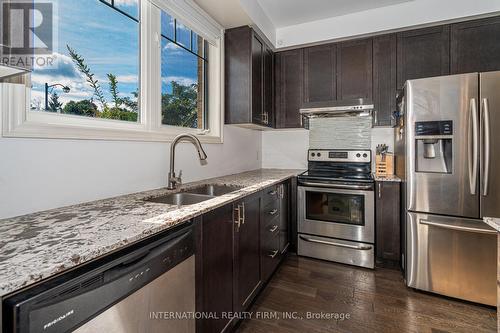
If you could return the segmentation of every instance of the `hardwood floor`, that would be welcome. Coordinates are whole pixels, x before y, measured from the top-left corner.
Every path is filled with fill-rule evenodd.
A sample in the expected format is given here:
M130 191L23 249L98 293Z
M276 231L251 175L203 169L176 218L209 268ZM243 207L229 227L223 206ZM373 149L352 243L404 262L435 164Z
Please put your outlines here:
M278 270L266 288L257 299L251 310L253 317L242 322L237 332L242 333L340 332L451 332L496 332L496 310L492 308L463 302L413 290L405 286L400 272L392 269L382 269L370 270L295 256L290 256ZM350 318L342 320L314 318L310 319L284 318L283 312L306 318L307 312L318 313L340 313L349 314ZM265 318L266 314L272 318Z

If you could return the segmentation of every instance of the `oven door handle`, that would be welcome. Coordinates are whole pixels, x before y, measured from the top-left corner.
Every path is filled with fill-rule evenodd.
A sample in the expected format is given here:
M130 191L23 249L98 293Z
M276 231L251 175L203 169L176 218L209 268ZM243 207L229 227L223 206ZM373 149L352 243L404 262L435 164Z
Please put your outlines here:
M340 243L333 242L320 240L314 239L307 237L301 235L300 238L301 239L308 242L334 246L352 249L359 250L371 250L373 246L358 246Z
M373 189L372 185L360 185L340 184L330 184L326 183L306 182L300 182L299 185L314 187L333 188L342 189L363 190L369 190Z

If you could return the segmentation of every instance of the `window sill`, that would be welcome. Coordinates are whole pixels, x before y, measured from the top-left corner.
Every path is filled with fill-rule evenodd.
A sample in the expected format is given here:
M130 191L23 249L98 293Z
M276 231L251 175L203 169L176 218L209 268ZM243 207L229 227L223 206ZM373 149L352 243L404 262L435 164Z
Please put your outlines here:
M120 121L98 119L67 115L62 115L47 113L30 112L25 110L25 105L29 105L29 91L24 85L16 84L0 84L0 108L2 115L2 136L10 138L33 138L56 139L98 140L121 141L135 141L170 142L179 134L187 133L196 135L202 143L223 143L222 127L216 128L213 133L206 133L198 129L169 126L162 126L150 128L145 124ZM23 99L27 103L22 103Z
M24 122L23 124L13 129L3 129L3 137L12 138L29 138L52 139L100 140L113 141L138 141L161 142L171 142L178 134L188 133L196 135L202 143L209 143L218 144L223 143L222 136L218 136L202 133L200 130L176 128L152 131L142 129L116 129L88 127L84 128L78 126L46 124L28 122Z

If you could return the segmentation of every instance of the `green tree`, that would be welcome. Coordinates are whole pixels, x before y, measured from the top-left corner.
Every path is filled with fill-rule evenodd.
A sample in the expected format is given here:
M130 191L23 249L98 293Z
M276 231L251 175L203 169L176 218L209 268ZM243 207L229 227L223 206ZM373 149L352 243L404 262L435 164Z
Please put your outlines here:
M63 107L62 113L66 114L70 114L91 117L96 117L99 112L97 107L92 101L88 100L83 100L79 101L70 101Z
M197 84L185 85L179 84L178 82L172 81L172 94L168 93L162 94L162 123L170 125L177 126L196 128L198 127L198 119L197 100L198 96L197 89Z
M117 87L118 83L116 76L113 74L107 74L107 76L109 80L109 88L113 101L115 107L118 108L119 108L121 104L121 100L119 96L118 89Z
M59 97L57 93L54 92L50 95L50 99L48 103L48 109L47 111L53 112L57 112L61 111L62 107L62 103L59 101Z
M133 121L137 121L138 117L138 103L130 97L120 97L118 86L118 81L116 75L109 73L107 75L109 82L109 89L112 99L113 106L109 107L98 80L94 78L94 74L86 63L84 58L68 45L67 46L70 56L80 72L86 77L86 81L94 91L94 95L102 107L100 111L92 101L85 100L78 102L70 101L65 108L65 113L75 114L110 119ZM137 99L138 95L138 91L131 94Z
M85 63L85 59L81 56L73 49L67 44L67 48L69 52L70 56L77 67L80 71L82 73L85 75L87 83L91 86L94 91L94 94L100 103L103 109L107 109L107 104L103 93L98 80L94 78L94 74L91 71L90 67Z

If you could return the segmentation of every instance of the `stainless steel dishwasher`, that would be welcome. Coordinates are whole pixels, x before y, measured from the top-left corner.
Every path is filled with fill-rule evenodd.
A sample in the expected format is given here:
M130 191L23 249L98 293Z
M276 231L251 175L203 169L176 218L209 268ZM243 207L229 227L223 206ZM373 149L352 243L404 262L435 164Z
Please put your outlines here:
M72 272L12 296L4 301L5 332L121 332L171 332L182 333L195 332L194 312L195 308L195 276L194 239L192 226L186 227L152 241L138 245L124 253L121 251L106 260L93 263L83 272Z

